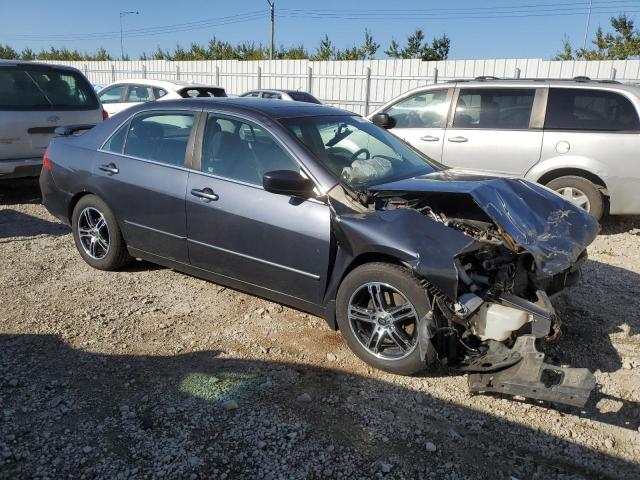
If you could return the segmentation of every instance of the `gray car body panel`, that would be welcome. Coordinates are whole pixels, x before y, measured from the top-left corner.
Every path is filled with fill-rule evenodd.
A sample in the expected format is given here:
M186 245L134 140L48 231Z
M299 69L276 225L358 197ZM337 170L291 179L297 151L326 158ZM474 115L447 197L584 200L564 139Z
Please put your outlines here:
M69 224L73 202L83 193L92 193L101 197L114 211L133 255L260 295L325 317L335 327L333 304L340 281L358 259L366 255L393 258L409 267L452 299L456 296L457 275L453 261L456 256L477 246L477 242L459 231L447 227L411 209L363 212L332 200L327 194L338 182L278 120L278 118L353 114L329 107L295 102L230 99L202 100L190 99L136 107L101 124L78 137L56 137L50 146L53 170L44 170L40 178L44 204L51 213ZM319 198L305 200L268 193L259 187L246 185L180 167L158 166L152 162L102 151L101 146L119 126L141 110L186 110L228 114L247 119L264 127L283 143L316 183ZM425 191L437 184L443 192L476 192L479 199L487 201L494 186L528 185L520 180L504 180L498 185L485 178L449 178L443 173L436 183L413 178L387 187L378 186L376 191ZM541 221L559 204L573 211L573 207L558 196L543 188L535 188L536 198L549 200L530 205L514 203L514 220L532 218ZM189 194L190 188L207 186L218 189L222 202L209 204L194 201ZM122 173L111 176L96 167L114 162ZM575 250L584 249L592 237L586 234L571 247ZM148 171L157 168L167 171L150 176ZM503 205L510 208L513 197L506 196ZM570 265L573 252L563 246ZM523 212L525 207L533 212L527 217ZM124 181L113 178L126 173Z

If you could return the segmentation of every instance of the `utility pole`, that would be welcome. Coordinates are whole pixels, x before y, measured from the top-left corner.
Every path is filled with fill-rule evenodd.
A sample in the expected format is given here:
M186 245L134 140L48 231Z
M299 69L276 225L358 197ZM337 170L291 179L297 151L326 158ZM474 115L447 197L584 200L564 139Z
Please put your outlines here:
M586 50L587 41L590 24L590 20L592 11L592 0L590 0L586 27L584 39L583 44L583 50Z
M266 0L270 7L270 16L271 30L270 53L270 60L274 60L274 44L275 22L275 0Z
M122 20L124 16L132 14L138 15L140 11L122 11L119 13L120 27L120 32L121 54L121 59L124 60L124 56L123 37L123 27Z

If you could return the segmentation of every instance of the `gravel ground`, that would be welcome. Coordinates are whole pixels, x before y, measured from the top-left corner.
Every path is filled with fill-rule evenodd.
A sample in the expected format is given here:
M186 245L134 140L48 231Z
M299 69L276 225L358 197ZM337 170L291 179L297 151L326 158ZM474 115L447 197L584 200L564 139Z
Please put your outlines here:
M115 274L93 270L78 257L69 230L51 217L39 203L38 189L32 182L0 184L0 478L346 478L540 479L557 478L640 478L640 217L606 220L603 232L589 249L590 258L580 284L555 301L569 332L547 350L561 363L587 367L596 372L599 387L584 410L494 396L468 394L465 376L442 368L411 379L374 371L357 360L320 318L141 261Z

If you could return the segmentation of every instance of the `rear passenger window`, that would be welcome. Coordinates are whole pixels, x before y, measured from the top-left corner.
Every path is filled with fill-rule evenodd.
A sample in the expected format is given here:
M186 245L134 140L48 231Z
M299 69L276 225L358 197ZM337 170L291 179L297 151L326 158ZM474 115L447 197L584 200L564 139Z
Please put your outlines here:
M209 115L205 128L201 161L203 172L234 180L261 186L263 175L267 172L278 170L290 170L299 172L299 167L295 160L281 147L270 133L257 125L236 119L218 117L214 115Z
M453 123L454 128L516 129L528 129L536 89L484 89L464 89L460 91Z
M449 104L446 100L447 94L447 90L438 90L422 92L402 100L389 108L386 113L391 116L396 120L396 124L395 128L444 128Z
M157 99L164 97L167 93L164 89L160 88L156 88L154 87L153 89L154 93L154 97Z
M103 146L102 149L110 152L117 153L122 153L124 142L127 132L129 126L129 122L127 122L119 128L107 141Z
M582 130L597 131L637 131L640 126L636 110L632 103L625 97L619 94L607 91L598 90L578 89L552 88L549 92L545 125L545 129Z
M174 166L184 166L186 150L194 119L194 113L175 112L155 113L142 113L133 118L126 141L124 153L131 156L143 159L155 161Z
M134 103L140 102L144 102L148 101L152 99L152 88L144 86L131 85L128 90L127 95L125 102Z

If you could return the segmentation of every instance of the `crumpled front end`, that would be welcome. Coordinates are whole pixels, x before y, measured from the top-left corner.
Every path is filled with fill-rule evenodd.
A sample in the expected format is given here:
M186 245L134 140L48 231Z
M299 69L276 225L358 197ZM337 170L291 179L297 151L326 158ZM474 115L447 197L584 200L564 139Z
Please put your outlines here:
M471 391L489 391L520 395L579 406L583 405L595 384L594 377L587 370L556 367L544 362L544 355L535 349L535 340L556 338L561 326L548 297L577 282L579 275L579 267L586 259L586 247L596 237L598 225L589 215L546 189L521 180L432 178L400 182L371 189L368 196L359 200L368 207L357 212L336 208L336 230L343 258L354 258L367 251L393 256L411 268L422 281L433 308L418 327L419 344L425 362L439 361L469 373Z

